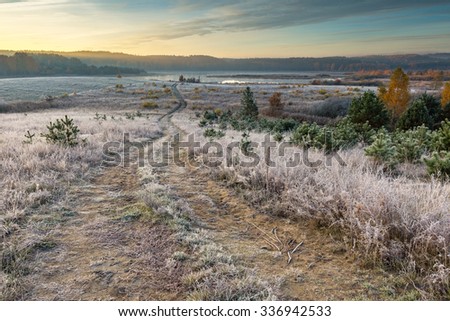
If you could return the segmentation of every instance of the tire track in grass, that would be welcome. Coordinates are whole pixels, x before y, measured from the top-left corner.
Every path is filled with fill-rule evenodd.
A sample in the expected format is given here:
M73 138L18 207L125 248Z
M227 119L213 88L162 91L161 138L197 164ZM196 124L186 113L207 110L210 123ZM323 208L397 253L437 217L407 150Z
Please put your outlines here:
M182 167L172 163L169 167L157 169L161 181L175 190L177 195L188 202L201 226L210 232L214 240L233 255L237 256L243 265L253 268L262 280L277 277L284 279L282 297L297 300L343 300L362 299L377 300L387 294L380 289L387 285L388 275L376 270L367 270L360 267L352 251L312 224L304 221L295 222L291 220L259 213L257 209L250 206L230 188L214 180L208 169L188 166ZM280 251L268 242L272 239L272 243L281 248L285 245L277 244L279 238L282 243L298 244L304 242L292 256L292 261L288 264L289 258L285 250ZM166 140L170 139L169 134L184 133L167 117L166 122ZM273 228L277 229L276 235L272 234Z

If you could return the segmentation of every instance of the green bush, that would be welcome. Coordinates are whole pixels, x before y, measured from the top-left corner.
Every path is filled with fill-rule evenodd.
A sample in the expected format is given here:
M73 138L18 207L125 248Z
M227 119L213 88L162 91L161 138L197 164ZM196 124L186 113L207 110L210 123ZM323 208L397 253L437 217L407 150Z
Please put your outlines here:
M316 141L322 128L315 123L311 124L304 122L298 126L293 133L291 139L293 143L307 148L312 147L316 147L317 145Z
M335 140L335 144L337 144L337 148L349 148L354 146L359 143L372 143L372 137L376 134L376 130L371 127L368 122L356 124L351 122L347 117L336 124L333 131L333 135Z
M389 120L388 112L383 102L378 97L374 92L370 91L364 93L361 97L355 98L352 100L348 114L349 120L355 123L363 124L367 122L371 127L375 128L379 128L387 124Z
M221 138L225 136L225 134L223 131L214 129L215 128L207 128L206 130L205 128L204 134L203 132L204 137L211 139L209 140L217 139Z
M326 127L321 127L318 133L313 142L313 145L315 148L324 150L326 152L330 152L339 148L336 140L332 130L330 128Z
M206 119L202 118L199 123L199 127L200 127L202 128L207 126L208 125L208 121Z
M429 174L437 177L442 179L446 179L450 178L450 151L441 151L439 152L434 152L430 158L425 158L424 161L427 167L427 170Z
M374 142L368 147L364 150L366 155L373 158L377 163L383 163L389 165L387 166L392 166L396 164L397 160L397 150L395 145L391 138L391 134L390 136L386 131L380 130L374 138Z
M396 147L397 157L397 162L409 162L413 163L419 161L422 155L426 153L430 149L432 136L431 132L428 128L424 126L420 126L413 130L404 131L396 132L393 136L393 140Z
M278 132L274 134L274 137L273 137L276 142L282 142L284 138L283 134L279 132Z
M252 143L250 139L250 134L246 131L245 130L242 134L242 137L240 143L240 147L241 151L244 155L248 156L253 149L251 145L252 145Z
M327 152L329 152L352 147L359 143L366 143L371 142L371 137L375 134L375 130L370 127L367 123L363 124L355 124L347 119L344 119L336 124L336 126L320 126L315 123L310 124L305 122L299 125L293 132L291 139L292 142L296 144L307 148L312 147L325 150Z
M448 178L449 174L450 160L449 152L450 148L450 121L441 122L440 130L432 131L423 125L411 130L403 131L397 131L393 133L389 133L386 131L381 131L374 137L374 141L365 151L367 156L373 157L377 162L385 164L389 166L393 166L399 163L407 162L416 163L422 159L426 166L430 175L434 175L441 178ZM428 154L432 151L432 156L427 158L422 158Z
M105 122L107 119L107 115L105 114L99 114L98 111L95 115L94 120L100 121L104 120Z
M293 133L291 139L292 142L300 146L307 148L313 148L322 149L328 152L337 149L337 144L335 140L334 133L332 129L328 127L321 127L315 123L309 124L305 122L298 126Z
M437 151L446 151L450 150L450 120L446 120L441 123L441 126L437 131L433 132L431 145L432 150Z
M210 111L208 110L204 112L203 117L205 120L213 122L213 121L217 121L219 117L214 111Z
M441 118L442 120L446 120L446 119L450 120L450 103L447 104L447 105L443 107L441 114Z
M55 123L51 122L47 127L48 131L47 133L42 133L41 136L46 138L47 142L69 146L74 146L78 144L77 136L79 132L78 126L74 125L73 120L66 115L63 119L57 119Z
M35 136L36 135L29 132L31 131L27 130L27 133L24 135L26 139L23 143L28 144L32 144L33 140L33 139Z
M418 99L422 101L425 105L427 109L433 125L442 121L443 120L442 115L443 117L443 110L441 107L440 101L435 97L426 93L423 93Z
M243 93L241 100L241 107L242 105L241 113L241 117L243 118L247 118L251 120L255 120L258 116L259 112L255 100L253 96L253 92L251 91L250 87L246 87L245 91Z
M397 124L398 129L406 130L415 128L424 125L431 129L433 121L430 115L424 100L420 99L416 99L412 104L407 110L400 118Z
M134 113L130 113L126 112L125 114L125 118L130 120L134 120L136 115Z
M292 119L279 119L281 120L276 120L274 123L273 129L272 131L276 133L282 133L292 131L297 125L298 127L298 122Z
M234 119L229 122L234 130L243 131L252 131L257 129L258 127L258 123L256 119L248 118L243 118L239 119Z

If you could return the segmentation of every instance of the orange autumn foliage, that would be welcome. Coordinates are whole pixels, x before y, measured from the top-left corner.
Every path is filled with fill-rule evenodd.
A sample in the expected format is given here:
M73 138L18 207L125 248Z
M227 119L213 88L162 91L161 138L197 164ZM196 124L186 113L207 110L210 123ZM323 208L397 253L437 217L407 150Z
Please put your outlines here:
M383 87L379 89L379 95L385 104L388 110L391 111L392 115L396 118L400 117L404 113L408 107L410 99L409 84L409 78L404 72L401 68L397 68L392 74L390 81L389 87L387 89Z

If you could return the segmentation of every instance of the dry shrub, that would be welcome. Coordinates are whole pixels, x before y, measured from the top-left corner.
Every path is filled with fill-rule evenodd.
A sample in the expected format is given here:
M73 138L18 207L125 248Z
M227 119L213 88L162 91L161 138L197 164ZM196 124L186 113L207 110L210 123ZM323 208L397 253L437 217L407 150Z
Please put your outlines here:
M282 103L281 96L282 94L279 92L275 92L269 99L269 106L270 106L267 112L266 112L268 116L276 117L280 117L282 113L284 104Z
M38 102L21 102L1 103L0 106L0 113L16 113L31 112L37 110L47 109L51 108L55 108L58 106L54 103L49 101L42 101Z
M347 97L345 98L334 97L326 99L322 102L307 106L300 111L304 114L328 118L334 118L343 117L347 115L351 103L351 99Z

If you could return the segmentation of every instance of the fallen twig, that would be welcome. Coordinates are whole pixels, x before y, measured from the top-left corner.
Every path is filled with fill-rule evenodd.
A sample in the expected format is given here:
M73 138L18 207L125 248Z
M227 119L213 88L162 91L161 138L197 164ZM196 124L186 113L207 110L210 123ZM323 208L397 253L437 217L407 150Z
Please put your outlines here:
M277 242L278 241L274 238L273 238L267 233L260 228L255 224L253 222L249 222L249 223L261 232L268 238L273 242Z
M292 250L292 254L296 252L299 247L303 245L304 242L302 241Z
M262 235L262 237L264 240L265 241L271 246L281 252L280 248L275 244Z
M290 251L287 251L288 256L288 260L287 264L289 265L291 263L292 259L292 257Z
M283 249L284 245L283 243L279 238L277 234L277 227L275 227L272 231L272 232L275 236L277 240L280 244Z

